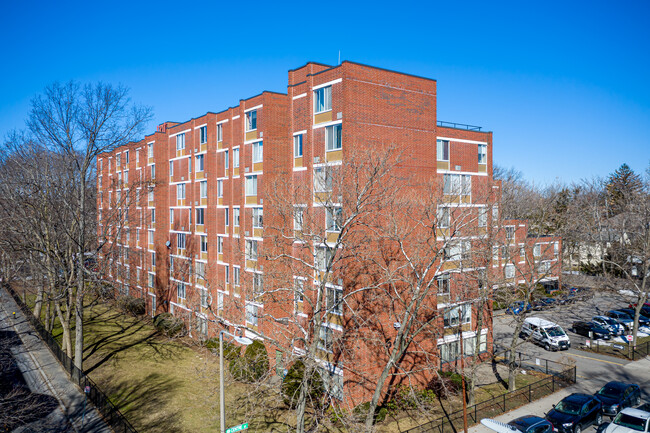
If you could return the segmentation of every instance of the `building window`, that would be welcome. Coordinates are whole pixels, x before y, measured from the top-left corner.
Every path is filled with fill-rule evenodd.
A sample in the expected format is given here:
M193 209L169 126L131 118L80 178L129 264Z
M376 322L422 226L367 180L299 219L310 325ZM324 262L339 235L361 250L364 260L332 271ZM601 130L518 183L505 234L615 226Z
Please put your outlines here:
M199 185L200 185L200 198L202 199L206 199L207 197L207 181L201 181Z
M450 208L446 207L439 207L437 211L437 216L438 228L449 228L450 226Z
M238 168L239 166L239 148L235 148L234 150L233 148L233 166L234 168Z
M204 155L197 155L196 158L196 170L197 172L201 172L204 171Z
M514 264L508 263L510 264L506 264L504 270L506 280L507 279L513 279L515 276L515 268Z
M196 216L197 214L196 220L196 224L199 225L204 225L205 223L204 219L205 209L203 208L197 208L196 211Z
M479 208L478 213L478 226L481 227L486 227L487 225L487 214L488 216L487 208Z
M155 209L151 209L151 223L154 224L155 224L155 218L156 212L155 214Z
M207 143L207 126L203 126L199 128L200 136L200 144L204 144Z
M148 244L153 245L154 243L154 233L153 231L149 231L148 234Z
M116 157L116 167L120 167L121 165L121 154L117 154Z
M181 282L178 282L177 285L177 292L178 298L182 298L182 299L186 298L186 288L185 283Z
M342 207L328 207L326 215L326 227L328 231L341 231L342 215Z
M225 284L229 284L230 282L230 269L229 265L226 265L225 268Z
M223 140L223 126L222 124L218 124L217 127L217 142L222 142Z
M263 226L263 208L253 208L252 211L252 220L253 228L262 228Z
M245 252L246 260L255 261L259 260L258 259L258 241L254 240L246 240L245 247Z
M192 172L192 159L190 158L187 159L188 163L188 174L191 174Z
M303 313L304 311L303 305L304 299L304 281L300 279L294 279L294 306L296 313Z
M258 185L258 177L257 175L253 175L251 176L247 176L246 179L246 196L255 196L257 195Z
M180 249L184 250L186 247L186 234L184 233L177 233L177 248Z
M255 163L261 163L263 160L263 143L264 142L261 141L253 143L252 148L252 162Z
M208 243L207 236L203 235L201 236L200 237L200 249L202 253L207 253L208 251Z
M177 199L185 199L185 192L186 190L184 182L179 184L177 184Z
M174 173L174 161L170 161L169 164L169 169L170 177L173 177Z
M148 146L148 158L153 158L154 156L153 147L153 143L149 143Z
M332 179L331 170L327 167L318 167L314 169L314 188L315 192L327 192L332 191Z
M330 368L326 368L318 367L318 371L323 381L323 385L326 391L330 396L335 398L339 400L343 400L343 379L342 375L338 374Z
M207 289L200 289L200 303L201 307L206 308L208 308L208 293Z
M505 229L506 241L509 243L515 240L515 227L513 226L506 226Z
M262 294L263 294L263 275L261 274L257 273L253 274L253 296L256 297Z
M225 170L228 170L229 166L229 151L227 150L223 152L224 156L224 166Z
M294 210L294 230L301 231L303 228L304 208L300 207L295 207Z
M302 157L303 155L303 134L297 134L299 135L294 135L293 139L294 147L294 156L295 158Z
M223 180L218 180L217 183L217 196L218 198L222 198L223 196Z
M183 133L176 135L176 149L177 151L185 149L185 134Z
M332 108L332 97L331 95L332 89L331 85L326 87L323 87L314 91L315 104L315 108L314 110L316 114L319 113L331 110Z
M234 207L233 210L233 223L234 227L239 227L240 223L240 208L236 207Z
M241 285L240 284L240 268L236 266L234 266L233 269L233 284L237 286Z
M471 304L463 304L450 308L445 311L444 316L444 326L445 328L457 326L467 324L471 322Z
M217 250L218 254L222 254L223 252L223 245L224 239L222 236L218 236L217 239ZM206 250L207 252L207 248L206 246Z
M252 131L257 129L257 110L254 110L250 111L245 114L246 124L246 132Z
M151 264L154 268L156 265L156 254L155 252L151 252Z
M225 213L225 226L228 227L229 225L229 216L230 218L229 212L229 208L226 208L224 209Z
M454 195L467 196L471 195L471 175L445 174L444 177L443 193L446 195Z
M440 161L449 161L449 141L447 140L437 140L437 160Z
M317 270L322 271L326 271L329 265L333 254L329 247L315 247L315 266Z
M342 124L330 126L325 128L325 132L326 150L329 151L340 150L342 147Z
M129 151L125 151L124 153L125 159L125 164L129 164Z
M326 286L327 294L327 309L329 313L340 315L342 314L342 290L338 288Z
M536 258L541 256L541 245L539 244L535 244L533 248L533 256L536 257Z
M174 222L174 209L170 209L170 224L173 224Z
M499 210L497 205L494 205L492 209L492 216L493 224L495 224L496 225L499 218Z
M154 288L155 276L154 274L149 273L148 276L148 287L150 288Z
M478 163L481 164L487 164L487 145L485 144L479 144L478 147Z
M437 286L438 290L438 294L449 294L450 292L450 283L451 279L450 274L443 274L435 277L435 282Z
M223 309L224 301L224 294L221 292L217 292L217 310L218 314L221 314Z
M155 179L155 164L152 164L151 167L151 178L152 180Z
M247 303L246 306L246 322L254 326L258 326L259 308L257 305Z
M332 329L325 325L321 325L319 336L319 347L320 349L328 352L332 352L333 346L333 338Z
M471 259L471 243L469 240L450 242L444 251L445 260L454 261L465 261Z
M198 260L195 264L195 272L196 278L205 280L205 263L203 262L198 262Z

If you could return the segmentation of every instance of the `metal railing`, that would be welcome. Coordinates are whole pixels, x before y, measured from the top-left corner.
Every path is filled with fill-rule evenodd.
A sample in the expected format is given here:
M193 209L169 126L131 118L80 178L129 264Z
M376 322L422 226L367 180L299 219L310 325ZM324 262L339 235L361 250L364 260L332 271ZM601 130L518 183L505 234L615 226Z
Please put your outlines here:
M524 354L518 352L517 364L528 368L546 372L549 376L512 392L508 392L468 407L466 411L469 426L479 423L481 419L494 417L549 395L576 382L576 367L563 364L550 360L536 358L535 363L529 364L524 359ZM405 433L456 433L463 429L463 411L459 410L437 419L405 431ZM562 365L561 369L556 368L555 364Z
M453 122L439 121L437 121L437 126L446 127L457 129L462 129L470 131L481 131L482 127L478 126L471 125Z
M48 332L40 321L10 286L6 285L4 286L11 295L27 319L69 375L71 380L76 383L94 405L103 417L105 422L117 433L137 433L137 431L129 422L119 410L92 380L74 365L73 361L61 348L50 332Z
M589 352L596 353L627 359L634 361L642 359L650 355L650 340L632 347L631 343L630 343L594 340L588 345L582 345L577 349Z

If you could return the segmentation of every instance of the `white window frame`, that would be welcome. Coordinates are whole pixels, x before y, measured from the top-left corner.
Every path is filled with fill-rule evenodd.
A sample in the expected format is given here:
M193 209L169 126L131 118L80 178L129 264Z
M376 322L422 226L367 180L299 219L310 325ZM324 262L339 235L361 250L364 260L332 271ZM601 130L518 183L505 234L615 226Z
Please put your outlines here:
M472 303L462 303L464 304L459 304L446 309L443 316L443 324L444 328L451 328L468 324L471 324L472 312Z
M259 248L258 241L256 240L247 239L245 242L245 256L246 260L253 261L257 261L259 256L258 251L259 253Z
M202 181L199 183L200 191L200 198L203 199L207 199L208 194L207 191L207 181Z
M200 142L200 144L206 144L207 142L207 126L204 125L199 128Z
M201 235L200 238L200 249L201 253L207 253L208 251L208 239L207 235Z
M186 286L184 282L177 282L177 297L181 299L186 299L187 292L186 290Z
M246 176L245 193L246 196L257 196L258 194L258 175L248 175L250 176Z
M294 158L299 158L303 156L303 134L298 134L293 136L294 152Z
M217 180L217 196L218 198L222 198L223 196L223 180Z
M237 146L237 148L233 148L233 168L238 168L240 165L240 150Z
M263 141L260 141L252 143L252 162L255 163L259 163L263 162Z
M235 227L239 227L240 225L240 208L238 207L233 207L233 226Z
M222 142L223 140L223 126L222 124L218 124L217 127L217 142Z
M181 250L185 250L186 248L186 234L184 233L177 233L177 248Z
M450 227L451 216L451 212L449 207L438 207L437 212L437 218L438 228L444 229Z
M444 140L438 139L437 142L437 161L440 161L449 162L450 158L450 141L448 140Z
M199 172L203 172L204 170L204 159L205 159L203 154L199 155L196 155L196 171Z
M317 114L333 110L332 109L332 86L330 85L314 90L314 113Z
M182 199L183 201L186 197L186 190L185 183L181 183L177 184L177 199Z
M176 136L176 149L177 151L185 149L185 133L181 133L177 135Z
M326 151L336 151L342 149L342 124L338 124L325 127L325 137Z
M196 208L196 225L204 225L205 223L205 208Z
M478 164L485 165L487 164L487 144L478 144Z
M257 110L252 110L245 113L245 128L246 126L245 132L249 132L257 130Z
M263 208L260 207L256 207L252 209L252 227L260 229L263 228Z

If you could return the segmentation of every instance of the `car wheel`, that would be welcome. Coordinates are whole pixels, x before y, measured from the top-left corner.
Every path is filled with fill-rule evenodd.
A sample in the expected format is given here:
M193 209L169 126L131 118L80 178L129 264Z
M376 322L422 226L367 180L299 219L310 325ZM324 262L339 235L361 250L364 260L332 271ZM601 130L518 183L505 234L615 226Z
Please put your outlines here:
M596 417L595 424L596 426L600 426L602 423L602 414L600 413L598 413Z
M544 346L544 347L546 351L550 351L551 349L549 344L547 342Z
M640 405L641 401L640 395L636 397L635 400L634 406L636 406Z
M581 427L578 423L574 428L574 433L581 433Z

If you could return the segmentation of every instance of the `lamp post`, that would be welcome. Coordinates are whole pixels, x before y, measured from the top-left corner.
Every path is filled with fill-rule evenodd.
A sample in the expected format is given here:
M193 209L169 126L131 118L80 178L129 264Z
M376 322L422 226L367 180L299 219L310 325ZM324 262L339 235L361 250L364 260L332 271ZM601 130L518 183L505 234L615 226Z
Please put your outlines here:
M220 365L220 432L225 433L225 414L224 391L224 372L223 349L223 336L226 335L232 337L237 342L241 344L246 346L251 344L254 342L252 340L246 337L239 337L230 333L226 331L220 331L219 336L219 343Z

